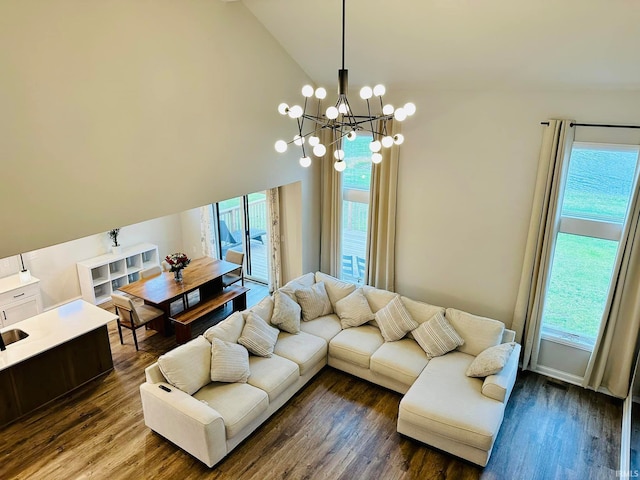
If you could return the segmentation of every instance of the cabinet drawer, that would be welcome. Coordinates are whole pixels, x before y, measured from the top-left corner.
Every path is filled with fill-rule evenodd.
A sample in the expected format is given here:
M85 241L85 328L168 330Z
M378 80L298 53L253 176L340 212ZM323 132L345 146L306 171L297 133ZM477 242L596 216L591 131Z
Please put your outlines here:
M39 294L39 283L34 283L28 285L22 286L12 290L0 293L0 305L10 303L21 299L26 297L33 296Z

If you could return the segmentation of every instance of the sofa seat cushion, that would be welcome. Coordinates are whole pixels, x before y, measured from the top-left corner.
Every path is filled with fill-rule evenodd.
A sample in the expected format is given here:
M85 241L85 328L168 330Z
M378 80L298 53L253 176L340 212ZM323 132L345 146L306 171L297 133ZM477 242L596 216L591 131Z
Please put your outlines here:
M246 383L265 391L268 394L270 403L277 398L281 393L298 380L299 376L299 368L297 364L285 358L273 354L272 357L259 357L253 356L249 357L250 375Z
M197 399L204 402L219 413L222 417L225 425L227 439L233 438L260 415L267 410L269 403L268 396L266 392L249 384L237 383L223 383L213 382L202 388L193 396Z
M298 365L300 370L300 375L304 375L308 371L321 362L326 363L327 349L327 343L324 339L301 331L299 334L291 334L284 332L280 333L274 351L275 354L290 360Z
M464 373L475 357L459 352L452 352L443 356L432 359L400 402L399 415L405 422L409 422L433 433L460 443L486 451L491 450L503 418L504 404L483 395L481 391L483 383L481 379L467 377Z
M394 342L386 342L377 349L370 358L370 367L372 371L400 381L408 386L412 385L428 363L428 359L425 353L415 341L407 338Z
M370 325L365 325L351 328L342 331L331 340L329 344L329 355L333 357L353 364L365 368L370 368L370 361L371 357L380 347L385 342L379 329Z
M342 329L340 321L335 313L330 315L322 316L309 321L302 322L300 327L302 332L303 332L323 338L327 343L341 331Z

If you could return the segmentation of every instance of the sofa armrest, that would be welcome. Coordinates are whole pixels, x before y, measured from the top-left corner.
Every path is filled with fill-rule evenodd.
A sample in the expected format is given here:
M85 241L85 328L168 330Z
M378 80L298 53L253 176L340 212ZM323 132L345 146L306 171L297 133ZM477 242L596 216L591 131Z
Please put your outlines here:
M184 392L166 383L145 383L140 386L140 391L143 409L144 419L147 426L211 467L227 455L226 432L222 416L214 409ZM172 390L168 392L160 388L161 385Z
M515 340L515 336L516 332L512 330L508 329L505 328L503 334L502 340L501 343L505 343L514 342Z
M516 344L507 362L502 370L496 374L492 375L486 377L482 386L482 394L488 397L506 404L509 398L515 382L517 373L519 358L521 348L519 344Z

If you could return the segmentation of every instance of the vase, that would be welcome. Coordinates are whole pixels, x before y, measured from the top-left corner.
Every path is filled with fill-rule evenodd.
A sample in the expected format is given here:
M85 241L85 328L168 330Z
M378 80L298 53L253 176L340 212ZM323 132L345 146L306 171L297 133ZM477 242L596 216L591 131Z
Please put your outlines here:
M182 269L179 269L174 271L174 277L175 281L181 283L183 280L183 276Z

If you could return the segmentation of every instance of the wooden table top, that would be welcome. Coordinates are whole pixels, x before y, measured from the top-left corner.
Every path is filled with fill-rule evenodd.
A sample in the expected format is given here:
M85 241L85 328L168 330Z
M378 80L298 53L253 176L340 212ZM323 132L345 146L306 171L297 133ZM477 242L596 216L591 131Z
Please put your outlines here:
M188 266L183 270L183 282L175 282L173 272L166 272L119 287L120 290L154 304L160 304L177 299L190 292L239 268L239 265L222 260L215 259L208 257L192 260Z

